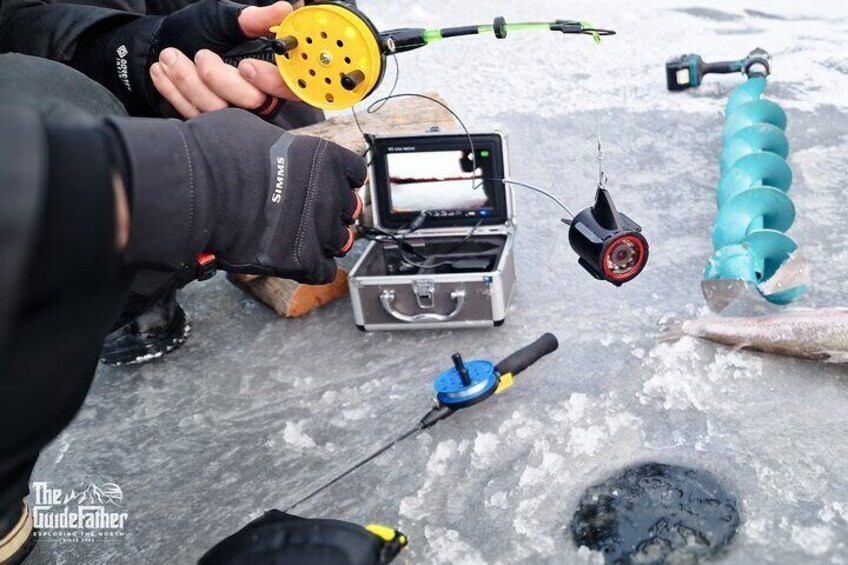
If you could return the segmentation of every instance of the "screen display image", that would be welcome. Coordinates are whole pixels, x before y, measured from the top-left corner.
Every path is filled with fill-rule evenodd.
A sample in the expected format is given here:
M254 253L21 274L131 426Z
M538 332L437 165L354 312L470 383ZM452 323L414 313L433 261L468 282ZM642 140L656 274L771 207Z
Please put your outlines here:
M388 153L387 158L392 213L428 211L469 211L468 215L484 215L493 205L489 195L491 183L484 181L487 177L489 151L476 151L476 171L469 151L454 150Z

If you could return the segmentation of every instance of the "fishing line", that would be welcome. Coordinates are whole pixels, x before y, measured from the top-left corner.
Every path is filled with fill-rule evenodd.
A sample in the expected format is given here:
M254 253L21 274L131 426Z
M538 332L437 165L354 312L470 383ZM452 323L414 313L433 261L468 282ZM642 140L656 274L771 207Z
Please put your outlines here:
M366 114L375 114L381 110L390 100L407 97L419 98L427 100L440 106L452 115L459 124L464 132L469 144L471 150L470 159L471 157L473 171L471 177L472 189L476 191L474 172L478 170L476 157L476 153L472 137L469 130L459 115L447 105L443 102L433 97L424 94L416 93L395 93L399 81L400 69L396 53L391 55L395 65L395 76L388 95L372 102L366 109ZM363 138L367 140L367 136L360 123L354 107L350 107L356 125Z
M486 179L489 180L493 180L502 182L508 184L519 186L541 194L545 196L554 202L570 216L570 219L562 218L561 220L564 224L569 225L571 224L571 219L573 219L575 215L568 207L550 192L534 185L510 179Z
M395 76L391 87L387 96L378 99L372 102L366 109L366 114L376 114L391 100L407 97L424 99L440 106L453 116L462 129L469 143L473 171L477 171L476 151L470 131L460 116L451 108L439 99L421 93L395 93L399 81L400 69L396 54L391 54L395 65ZM472 190L478 190L485 181L502 182L531 190L547 197L568 214L570 218L560 218L564 224L569 225L575 214L559 199L550 192L537 186L511 179L483 179L479 183L472 172ZM359 122L355 107L351 107L353 119L361 135L367 140L367 136ZM598 146L600 152L600 118L596 115L598 127ZM601 171L601 178L606 180L606 175ZM599 156L599 168L602 155L602 151ZM582 149L580 155L584 153L586 149Z
M313 498L368 463L381 455L398 443L406 439L420 430L424 429L424 424L419 422L416 426L399 435L385 444L375 451L359 461L316 489L301 498L284 509L283 512L288 512L303 503Z
M527 189L542 195L554 203L568 215L559 220L573 231L575 222L579 227L585 224L584 212L592 216L596 213L594 207L583 211L579 222L575 213L550 191L529 183L511 179L501 179L481 178L477 176L478 162L473 138L463 119L447 104L436 98L421 93L395 93L400 75L400 67L396 55L392 54L395 65L395 76L388 95L373 101L365 110L367 114L376 114L391 100L402 98L419 98L440 106L452 116L460 126L469 143L472 168L470 179L473 191L477 190L486 182L498 182ZM647 243L639 233L641 227L631 221L633 229L621 230L618 217L612 224L620 227L611 232L595 219L591 223L603 232L604 237L617 242L617 246L608 248L606 240L597 237L586 245L580 244L582 251L586 253L596 253L597 241L601 241L600 253L606 258L613 249L623 256L625 246L637 245L637 268L618 267L627 275L610 275L605 271L586 266L595 264L588 262L581 263L593 276L619 285L636 276L645 265ZM443 261L430 265L426 264L427 258L405 242L406 238L426 221L426 210L412 223L417 224L416 229L411 229L401 237L372 229L371 233L380 233L388 236L397 243L401 262L418 269L437 268L451 262ZM598 184L596 194L596 205L603 200L597 213L618 216L605 187L609 179L603 169L604 154L600 132L600 117L596 112L597 136ZM454 253L472 237L483 222L482 218L449 253ZM351 110L354 121L361 135L368 141L368 137L359 120L355 109L352 105ZM407 252L424 261L420 263L409 258ZM573 249L576 244L569 239ZM636 234L627 235L625 231ZM578 154L583 155L585 149Z

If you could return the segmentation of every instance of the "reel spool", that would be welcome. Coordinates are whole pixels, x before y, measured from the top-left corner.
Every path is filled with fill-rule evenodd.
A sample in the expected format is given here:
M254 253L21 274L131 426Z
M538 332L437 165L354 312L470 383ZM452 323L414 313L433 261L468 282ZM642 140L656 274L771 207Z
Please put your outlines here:
M283 54L275 53L275 61L285 83L297 96L310 105L324 109L343 109L353 106L369 95L380 83L385 71L385 55L379 39L379 33L367 17L352 6L328 3L307 6L294 11L277 26L270 28L280 43L290 46Z
M360 102L375 90L384 77L387 55L409 51L446 38L492 32L499 39L504 39L509 31L556 31L568 34L592 35L597 42L603 36L616 34L613 30L596 29L586 22L562 20L546 23L539 22L507 24L503 18L498 18L490 25L434 29L405 28L380 32L364 14L352 5L339 1L327 1L310 5L293 11L278 25L270 29L276 38L266 40L274 54L274 59L285 84L302 100L315 107L328 110L339 110L351 107ZM264 58L260 52L250 57Z
M470 406L483 401L495 392L499 383L499 377L492 362L483 360L463 361L459 353L455 353L452 357L455 366L440 374L434 381L434 387L437 399L440 404L456 409Z

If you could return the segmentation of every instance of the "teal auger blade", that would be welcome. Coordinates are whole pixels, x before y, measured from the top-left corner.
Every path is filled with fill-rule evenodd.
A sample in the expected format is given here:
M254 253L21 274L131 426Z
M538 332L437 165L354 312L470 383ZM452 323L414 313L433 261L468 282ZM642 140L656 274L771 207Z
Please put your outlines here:
M749 79L744 83L734 88L730 95L726 108L726 115L730 115L738 106L748 102L761 99L764 94L766 87L766 79L763 77L755 77Z
M761 279L765 280L774 275L781 266L797 249L797 245L792 238L780 231L771 229L763 229L752 232L746 237L744 245L756 256L763 260Z
M726 171L740 158L756 152L768 152L776 154L784 159L788 156L789 147L787 138L781 129L773 125L765 123L760 123L743 128L727 140L726 138L720 162L722 174Z
M720 209L725 202L740 192L759 186L770 186L788 192L792 182L792 173L787 161L775 153L761 152L752 153L738 159L725 173L720 180L717 191L717 203Z
M772 187L764 186L749 189L738 194L729 200L720 208L713 228L713 243L716 250L726 246L742 243L750 233L759 229L768 229L782 231L787 231L794 221L795 211L792 201L782 190Z
M787 124L786 114L776 103L763 99L766 83L765 77L756 76L734 89L728 102L723 137L724 143L720 161L721 178L717 188L718 212L712 233L715 252L705 267L702 287L714 294L725 286L735 292L747 285L755 286L764 299L776 304L788 304L806 291L807 269L794 241L784 233L793 225L796 210L787 193L792 183L792 172L786 160L790 146L784 132ZM705 296L709 302L711 297L705 289Z
M752 254L748 247L740 244L721 247L710 259L705 268L703 276L704 280L737 280L756 285L759 281L763 266L763 260Z
M762 99L747 102L739 106L727 117L724 129L723 134L725 140L731 137L746 127L762 123L770 124L784 131L787 124L786 114L780 106L769 100Z

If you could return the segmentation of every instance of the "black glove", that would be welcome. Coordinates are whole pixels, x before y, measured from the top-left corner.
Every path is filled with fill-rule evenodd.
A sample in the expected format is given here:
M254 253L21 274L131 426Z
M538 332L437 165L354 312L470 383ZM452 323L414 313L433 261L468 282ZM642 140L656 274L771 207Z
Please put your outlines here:
M202 48L222 53L248 40L238 22L239 13L248 5L225 0L202 0L165 16L140 16L120 15L98 23L80 38L71 65L103 85L118 97L131 115L161 115L161 98L149 77L150 66L157 61L162 50L168 47L177 48L191 59Z
M337 565L384 565L390 563L408 543L403 533L381 526L370 526L366 528L353 523L326 519L306 519L275 510L271 510L216 545L199 560L198 565Z
M226 109L183 122L177 120L114 118L109 123L117 132L126 151L125 175L131 196L131 230L124 260L130 267L173 271L194 276L196 256L202 252L212 253L223 270L240 273L273 275L311 284L331 283L336 273L335 257L344 255L353 245L353 232L349 227L362 211L362 203L355 191L366 179L366 165L361 157L335 144L309 136L294 136L242 110Z

